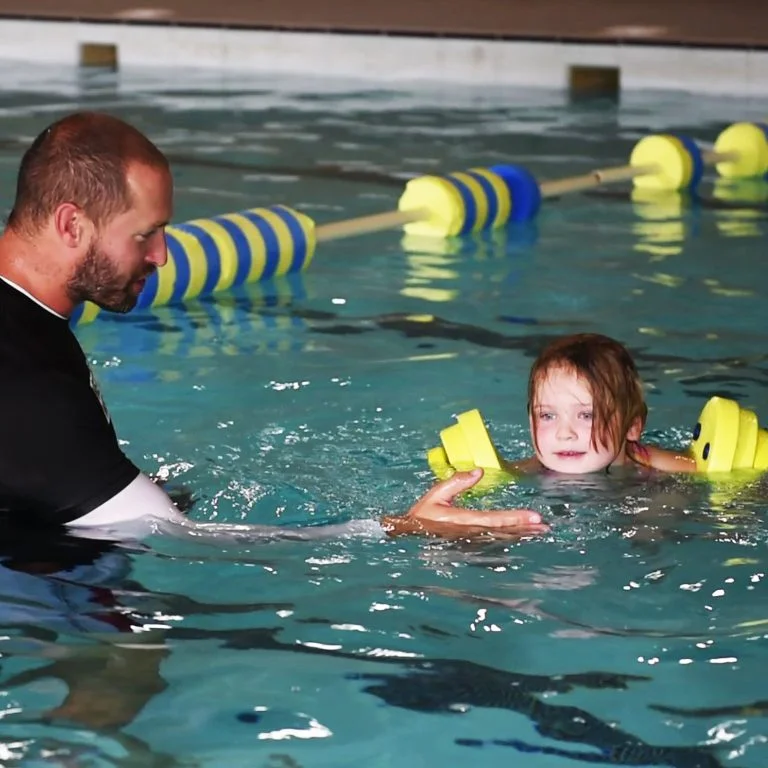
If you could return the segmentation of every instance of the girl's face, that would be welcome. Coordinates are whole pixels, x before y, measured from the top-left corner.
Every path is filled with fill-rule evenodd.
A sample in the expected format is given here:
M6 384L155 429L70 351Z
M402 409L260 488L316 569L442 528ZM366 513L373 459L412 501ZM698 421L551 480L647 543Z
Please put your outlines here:
M561 473L580 474L599 471L612 464L623 464L626 458L625 441L619 446L602 446L598 440L597 447L592 446L593 414L593 402L592 395L585 381L572 372L559 368L549 371L538 387L530 418L530 426L537 458L548 469ZM635 440L639 438L639 428L632 427L626 439Z

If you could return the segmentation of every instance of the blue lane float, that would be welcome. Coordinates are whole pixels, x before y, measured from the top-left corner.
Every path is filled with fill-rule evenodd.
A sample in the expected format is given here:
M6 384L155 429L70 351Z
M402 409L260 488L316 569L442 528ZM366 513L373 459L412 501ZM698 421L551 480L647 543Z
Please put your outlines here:
M277 205L267 208L260 208L195 220L167 227L168 263L151 275L139 297L136 307L142 309L180 303L199 296L207 296L236 286L265 280L305 270L311 262L316 248L315 223L309 217L286 206ZM90 302L79 306L72 317L72 324L89 323L99 315L101 309Z
M718 174L725 179L765 178L768 171L768 126L760 123L734 123L719 135L712 150L702 150L695 140L683 135L657 134L642 138L632 149L628 165L594 171L582 175L540 183L524 166L504 164L441 175L425 175L408 181L398 203L397 210L320 225L302 213L283 205L247 210L167 227L168 263L148 280L136 306L141 309L179 303L196 297L214 294L236 286L304 270L310 265L318 242L402 227L408 235L450 239L502 228L510 222L529 222L537 216L543 200L589 189L605 184L631 180L635 190L652 192L694 191L702 179L706 166L714 166ZM73 324L89 322L99 315L99 308L89 302L77 309L72 318Z
M441 176L422 176L409 181L397 207L403 218L399 222L409 234L453 237L501 226L509 222L529 221L537 215L543 199L557 197L610 183L630 180L636 189L655 191L694 191L702 180L705 167L713 165L721 176L729 178L748 178L765 177L768 170L768 127L757 123L738 123L730 126L720 134L712 151L703 151L695 140L685 135L655 134L643 138L633 147L628 165L599 170L578 176L539 183L527 169L521 166L504 164ZM392 225L398 223L393 217Z

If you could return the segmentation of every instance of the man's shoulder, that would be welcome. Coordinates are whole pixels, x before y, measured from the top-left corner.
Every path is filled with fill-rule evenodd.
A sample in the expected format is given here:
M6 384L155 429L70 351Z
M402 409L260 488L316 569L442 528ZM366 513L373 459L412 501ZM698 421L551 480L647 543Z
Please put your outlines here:
M26 326L38 333L42 327L58 333L69 333L69 327L66 319L48 307L19 285L0 274L0 323L6 326L13 326L17 333L23 333Z
M66 320L54 314L0 278L0 386L24 379L33 372L74 367L82 375L82 367L85 363L82 351Z

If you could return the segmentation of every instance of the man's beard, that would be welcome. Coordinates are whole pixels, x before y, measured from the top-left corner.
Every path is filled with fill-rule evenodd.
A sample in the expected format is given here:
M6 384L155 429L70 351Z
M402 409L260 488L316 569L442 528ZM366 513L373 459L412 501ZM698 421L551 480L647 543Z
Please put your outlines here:
M91 301L103 309L119 313L126 313L133 309L138 299L138 294L133 289L134 282L147 275L134 276L130 279L121 276L106 253L98 249L97 245L92 243L83 260L78 266L67 284L67 294L76 305L85 301Z

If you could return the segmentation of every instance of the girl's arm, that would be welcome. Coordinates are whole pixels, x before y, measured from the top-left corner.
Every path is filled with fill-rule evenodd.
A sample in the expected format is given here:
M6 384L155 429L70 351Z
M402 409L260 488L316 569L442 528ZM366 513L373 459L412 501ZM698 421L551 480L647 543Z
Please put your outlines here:
M672 451L633 441L628 441L627 446L627 454L630 459L641 465L669 473L695 473L697 470L694 458L679 451Z

